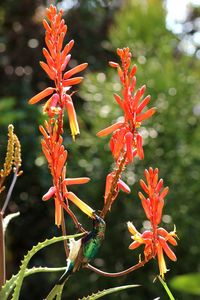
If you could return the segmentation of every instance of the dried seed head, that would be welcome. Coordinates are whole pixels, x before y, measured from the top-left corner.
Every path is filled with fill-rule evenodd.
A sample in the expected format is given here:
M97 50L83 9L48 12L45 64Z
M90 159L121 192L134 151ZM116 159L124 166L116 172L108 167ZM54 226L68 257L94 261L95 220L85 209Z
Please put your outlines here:
M4 166L0 173L1 177L7 177L10 173L12 169L14 154L14 142L15 144L14 137L14 127L11 123L8 127L8 139L7 150L5 159Z
M11 123L8 127L8 139L7 150L4 164L4 168L0 170L0 177L7 177L10 173L12 169L12 167L14 172L17 166L19 168L21 165L21 146L19 140L14 132L14 127Z
M15 145L14 150L14 166L18 167L18 169L21 165L21 160L22 162L21 155L21 145L19 140L17 136L14 133L14 141Z

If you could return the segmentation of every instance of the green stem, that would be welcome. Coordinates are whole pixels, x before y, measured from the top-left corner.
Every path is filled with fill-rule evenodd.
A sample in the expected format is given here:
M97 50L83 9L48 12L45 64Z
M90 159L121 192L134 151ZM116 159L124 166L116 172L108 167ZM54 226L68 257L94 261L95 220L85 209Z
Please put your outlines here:
M170 290L166 283L161 277L162 276L158 276L159 281L160 281L164 288L166 292L169 297L170 300L175 300L175 299Z

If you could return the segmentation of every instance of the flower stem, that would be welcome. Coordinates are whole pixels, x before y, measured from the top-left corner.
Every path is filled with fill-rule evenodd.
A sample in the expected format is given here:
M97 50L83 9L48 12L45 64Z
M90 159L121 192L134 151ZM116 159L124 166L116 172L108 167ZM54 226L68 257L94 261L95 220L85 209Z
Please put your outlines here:
M166 292L169 297L170 300L175 300L175 299L170 290L166 283L161 277L162 276L158 276L159 281L160 281L164 288Z
M126 158L126 153L124 153L120 162L118 168L115 172L115 175L113 179L111 188L109 193L106 199L105 198L105 203L103 208L100 214L100 217L104 219L107 213L111 206L113 198L114 193L115 195L115 190L117 186L118 181L123 171Z
M13 179L7 194L4 204L1 211L2 215L3 216L10 200L15 184L18 176L18 169L19 169L17 165L13 178Z
M3 224L3 214L4 213L0 212L0 289L5 284L6 276L5 258L5 243L4 239Z
M142 261L141 261L137 264L129 268L122 271L113 273L105 272L89 264L84 267L88 269L89 269L100 275L108 277L118 277L126 275L140 268L141 267L142 267L149 261L144 260Z
M61 224L62 235L65 236L67 235L65 222L63 208L61 210L62 215L62 219ZM64 246L66 257L67 259L69 255L69 248L67 242L67 240L62 241L64 242Z
M6 277L6 273L5 256L5 236L3 228L3 220L4 214L9 202L15 185L18 175L18 171L19 167L17 166L13 177L12 182L9 189L3 206L0 212L0 289L5 283Z
M83 227L78 221L75 215L71 210L68 205L67 206L64 202L60 202L62 206L69 215L74 223L76 228L79 229L77 230L84 233L88 233L87 232Z

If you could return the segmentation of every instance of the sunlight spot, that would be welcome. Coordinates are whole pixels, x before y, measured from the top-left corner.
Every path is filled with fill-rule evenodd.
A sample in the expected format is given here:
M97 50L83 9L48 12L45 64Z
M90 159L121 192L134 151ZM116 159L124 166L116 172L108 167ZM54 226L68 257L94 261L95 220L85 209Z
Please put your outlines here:
M39 44L39 41L38 40L33 38L34 39L30 39L28 42L28 47L31 48L37 48Z

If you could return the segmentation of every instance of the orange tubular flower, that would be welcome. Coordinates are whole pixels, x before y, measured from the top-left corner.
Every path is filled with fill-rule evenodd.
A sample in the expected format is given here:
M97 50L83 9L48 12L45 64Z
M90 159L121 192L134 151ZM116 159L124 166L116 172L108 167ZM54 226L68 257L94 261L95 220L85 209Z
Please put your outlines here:
M145 85L140 88L134 92L136 83L136 79L135 74L137 70L135 65L130 69L131 59L131 54L129 48L117 49L117 53L121 60L121 66L117 63L113 62L109 62L110 66L117 69L120 80L122 84L122 97L114 93L115 100L121 108L124 114L124 122L118 122L100 131L97 135L101 137L112 133L110 144L111 151L118 164L122 154L126 153L127 157L126 164L131 163L133 159L133 151L136 150L138 155L140 159L144 159L144 155L142 145L142 136L138 133L138 129L143 121L149 118L156 112L156 108L152 108L146 111L147 112L142 112L143 110L148 104L150 100L150 96L147 96L142 100L144 94L146 89Z
M78 207L79 207L79 209L89 216L89 217L94 218L94 212L95 212L92 208L79 198L73 193L71 192L67 192L69 193L66 193L65 197L70 200Z
M30 99L28 104L34 104L46 98L48 98L43 108L43 112L48 114L48 121L45 121L44 127L40 125L40 130L43 136L41 143L43 152L47 160L53 181L52 186L49 190L43 197L44 202L54 197L55 205L55 224L59 227L62 223L62 209L64 208L73 220L76 226L78 226L78 222L75 216L69 207L68 200L66 196L68 192L67 187L72 184L82 184L88 182L90 178L82 178L66 179L66 171L67 151L63 144L63 139L62 135L63 131L63 122L64 110L66 109L68 116L72 137L74 140L76 135L80 133L79 127L75 110L71 96L74 93L68 94L68 92L72 86L78 84L82 81L83 77L73 77L86 68L88 64L86 63L81 64L71 69L66 70L67 67L71 58L70 52L74 44L72 39L67 45L63 46L63 43L67 30L64 19L62 19L63 10L58 11L52 4L47 11L47 20L43 20L43 24L45 29L45 38L46 48L43 48L43 54L46 61L45 62L41 61L40 64L42 68L54 83L52 87L48 87ZM92 210L85 203L85 206L77 200L77 202L85 213L93 217Z
M115 169L112 173L112 176L108 175L106 182L104 200L104 207L100 215L104 217L108 210L110 210L112 204L119 193L118 182L124 169L128 164L132 163L135 156L138 155L139 159L144 159L144 153L142 144L142 137L138 131L138 129L141 125L141 123L152 116L156 112L156 108L147 109L144 113L143 111L147 106L150 100L150 96L147 96L143 99L144 94L146 89L145 85L135 91L136 81L135 74L137 70L136 64L131 67L131 54L128 47L121 49L117 49L117 53L121 60L121 64L114 62L109 62L110 66L117 69L122 86L122 95L114 94L114 97L117 103L123 111L123 117L122 121L113 124L97 133L97 136L101 137L112 134L110 141L110 148L116 163Z
M65 166L67 158L67 151L62 143L63 139L60 135L57 139L57 123L54 123L52 118L51 123L45 122L45 128L40 125L40 130L43 135L43 138L41 142L43 152L48 162L49 168L51 172L53 179L53 185L43 197L42 200L46 201L54 197L55 205L55 224L59 227L62 221L62 214L61 212L63 207L68 213L69 207L68 202L68 198L71 199L70 197L67 198L68 193L67 186L77 184L84 184L91 180L87 177L79 178L66 178L66 168ZM88 215L93 218L93 210L86 204L82 200L81 205L79 200L79 202L74 200L73 202L84 212Z
M125 182L120 179L119 179L117 183L116 187L112 193L113 194L111 206L112 204L118 195L121 189L124 192L129 194L131 191L129 187ZM104 199L105 204L106 203L108 195L109 195L112 185L113 180L114 172L107 174L106 183Z
M73 139L74 140L76 135L80 133L79 128L78 122L77 119L76 114L72 100L70 96L69 95L65 95L65 103L66 109L68 113L69 121L71 132Z
M176 257L174 253L170 248L168 244L175 246L177 245L176 239L176 231L168 232L163 228L158 226L161 221L162 216L162 212L164 204L164 199L168 192L168 186L162 189L163 185L163 181L161 178L158 182L158 169L149 168L149 170L145 170L145 176L147 181L147 185L143 180L140 180L140 184L142 188L147 195L147 198L139 191L139 196L145 213L151 224L151 230L145 230L142 234L138 232L132 223L130 222L127 223L128 229L132 235L131 237L134 241L130 244L129 249L133 250L140 246L140 245L144 244L144 252L145 260L148 261L152 258L155 258L157 255L160 274L164 279L164 275L167 271L166 262L165 264L164 252L172 261L176 261Z
M58 13L56 9L52 4L48 10L47 8L47 17L48 23L45 19L43 22L44 27L46 31L45 36L46 48L43 48L43 54L46 60L46 62L41 61L40 64L42 68L46 73L50 79L54 81L55 87L48 87L43 91L33 97L29 100L29 104L34 104L44 99L51 95L52 97L48 99L44 107L44 112L47 112L50 118L54 117L55 115L62 116L65 106L68 114L68 115L73 138L79 133L79 129L77 121L76 114L73 104L71 99L70 104L66 104L66 96L67 91L72 87L70 86L78 84L82 81L83 77L71 77L82 71L86 68L88 64L86 63L81 64L65 72L65 70L71 58L70 51L74 45L74 41L72 40L66 45L63 48L63 42L67 31L67 27L64 20L62 17L63 12L61 9ZM57 101L53 103L52 102L54 95L57 95ZM61 118L58 118L58 122L61 122ZM62 126L60 123L60 129Z

